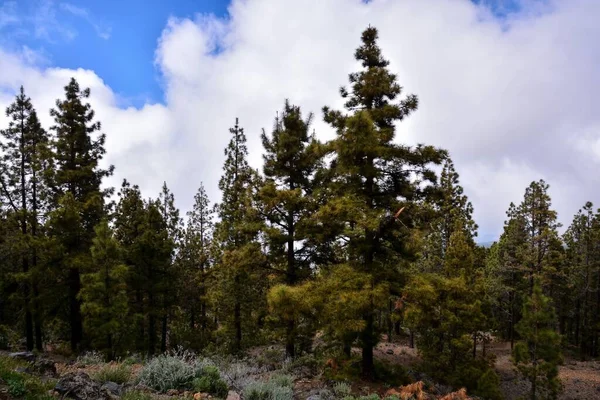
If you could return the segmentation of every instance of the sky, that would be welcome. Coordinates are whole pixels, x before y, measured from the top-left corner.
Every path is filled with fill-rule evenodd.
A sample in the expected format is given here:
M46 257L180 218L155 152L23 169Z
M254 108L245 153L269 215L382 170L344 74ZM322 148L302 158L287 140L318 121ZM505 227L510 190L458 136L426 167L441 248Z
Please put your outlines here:
M6 108L22 84L47 128L53 123L48 113L72 76L91 91L90 101L107 137L105 163L117 167L108 184L118 188L124 178L140 186L145 196L157 196L164 180L175 193L177 205L185 212L192 206L194 194L202 182L213 202L219 200L218 182L231 127L238 116L247 136L251 165L261 167L261 129L270 129L286 98L315 117L313 126L320 140L332 139L334 131L322 121L322 106L342 107L338 89L347 83L347 74L358 69L353 50L360 44L360 34L369 24L379 29L381 47L405 92L419 95L419 110L397 126L397 142L406 144L429 143L449 150L465 190L474 206L480 242L498 239L509 203L519 203L529 182L544 178L550 185L550 193L561 222L567 226L578 209L588 200L600 204L600 111L600 40L600 0L283 0L68 0L0 0L0 108ZM8 124L4 115L0 114L0 129Z

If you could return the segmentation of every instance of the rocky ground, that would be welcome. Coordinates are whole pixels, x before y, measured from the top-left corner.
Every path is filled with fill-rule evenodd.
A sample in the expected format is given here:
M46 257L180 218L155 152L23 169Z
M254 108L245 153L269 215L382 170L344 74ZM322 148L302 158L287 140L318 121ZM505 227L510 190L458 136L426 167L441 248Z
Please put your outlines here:
M207 400L213 398L210 394L181 389L159 392L139 384L136 378L143 366L139 363L127 363L128 377L122 382L98 382L102 371L113 366L118 369L123 364L86 362L47 354L37 357L29 353L11 354L0 351L0 362L10 360L9 364L4 363L5 373L8 364L10 375L3 375L0 369L0 400L47 400L55 398L97 400L148 400L182 398ZM354 381L348 393L336 393L332 383L323 376L323 371L316 371L309 364L293 369L273 361L283 350L277 347L270 346L253 350L249 358L252 364L236 366L234 375L243 370L246 375L232 378L240 380L269 381L271 375L285 373L293 377L293 400L340 400L351 393L358 400L374 399L373 394L377 394L382 398L393 395L401 399L469 399L464 392L451 392L450 388L440 385L429 386L428 394L417 376L415 385L396 386L360 381ZM559 398L563 400L578 399L600 399L600 361L578 361L566 356L565 363L560 368L560 377L564 385L564 391ZM497 356L496 368L501 380L501 388L507 400L514 400L528 392L527 382L519 379L510 361L510 347L508 343L490 343L487 350ZM393 365L400 365L414 373L419 362L417 351L409 347L407 343L401 340L390 343L384 341L377 346L375 353L376 358ZM25 382L25 386L32 388L34 394L20 395L14 381L9 381L13 375ZM245 396L238 383L229 386L228 400L240 400Z

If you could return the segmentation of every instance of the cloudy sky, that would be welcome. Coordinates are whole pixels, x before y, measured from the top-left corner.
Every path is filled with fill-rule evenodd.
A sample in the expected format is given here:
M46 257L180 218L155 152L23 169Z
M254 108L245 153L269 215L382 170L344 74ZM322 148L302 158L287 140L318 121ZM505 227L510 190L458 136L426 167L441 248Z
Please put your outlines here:
M432 144L449 149L467 193L474 205L482 242L498 238L509 202L519 202L527 185L533 180L546 179L561 220L565 225L587 199L600 204L600 23L600 0L317 0L173 0L108 0L104 1L0 0L0 109L8 106L19 86L23 84L47 127L51 124L48 112L72 75L92 91L91 102L107 136L107 163L115 164L116 172L110 183L118 187L123 178L140 185L145 196L156 196L164 180L174 190L179 207L187 211L198 185L203 181L213 201L219 199L217 185L230 128L238 116L248 136L252 165L261 166L260 132L263 127L269 129L285 98L316 114L314 128L321 139L332 138L332 130L322 122L321 106L340 106L338 88L357 67L353 57L362 30L370 24L379 28L381 47L407 93L416 93L420 99L420 109L398 127L398 142ZM6 126L6 118L1 115L0 127Z

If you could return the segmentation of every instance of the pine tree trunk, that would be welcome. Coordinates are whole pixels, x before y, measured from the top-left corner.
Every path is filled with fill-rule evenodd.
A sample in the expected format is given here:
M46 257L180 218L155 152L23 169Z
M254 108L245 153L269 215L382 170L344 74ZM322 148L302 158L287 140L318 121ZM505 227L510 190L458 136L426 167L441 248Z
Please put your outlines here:
M412 329L411 329L409 333L409 348L413 349L415 348L414 337L414 333Z
M154 314L155 310L154 297L152 293L150 293L149 298L150 303L148 333L148 354L153 355L155 351L156 347L156 318Z
M72 351L77 351L82 339L82 334L83 330L81 312L80 307L80 303L77 297L81 286L79 268L71 268L69 271L69 288L70 310L71 340L71 347Z
M165 353L167 346L167 333L168 321L168 317L165 310L165 314L162 319L161 340L161 353Z
M365 319L366 325L364 330L362 333L362 373L364 378L370 380L374 379L374 358L373 354L374 342L373 338L374 336L374 319L372 314L368 314Z
M241 342L242 344L242 333L241 310L241 306L240 301L236 298L234 306L234 325L235 333L234 352L239 353L242 347Z
M477 340L477 333L474 333L473 336L473 344L472 355L474 359L476 358Z

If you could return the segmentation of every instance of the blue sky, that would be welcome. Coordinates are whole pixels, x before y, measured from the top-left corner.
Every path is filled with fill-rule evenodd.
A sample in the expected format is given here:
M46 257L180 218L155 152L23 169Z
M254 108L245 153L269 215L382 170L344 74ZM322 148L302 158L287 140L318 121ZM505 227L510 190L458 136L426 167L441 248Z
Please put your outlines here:
M193 17L195 13L211 13L217 16L226 15L228 0L178 0L174 1L158 0L24 0L12 1L0 0L0 33L0 44L17 49L25 46L42 54L48 64L59 67L92 69L126 100L137 106L148 100L154 102L163 100L160 81L153 63L157 42L170 16L182 18Z
M0 45L18 50L24 46L42 55L46 64L64 68L81 68L93 70L120 96L123 105L139 106L147 102L163 102L163 94L160 76L154 65L154 53L162 31L165 27L169 17L184 18L193 18L196 13L212 14L218 17L226 17L228 0L34 0L0 0ZM471 0L475 3L488 5L500 19L509 13L519 10L519 0Z

